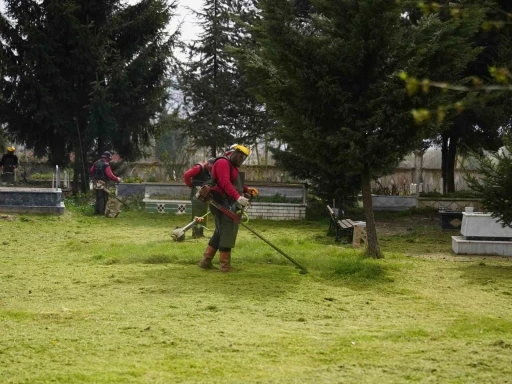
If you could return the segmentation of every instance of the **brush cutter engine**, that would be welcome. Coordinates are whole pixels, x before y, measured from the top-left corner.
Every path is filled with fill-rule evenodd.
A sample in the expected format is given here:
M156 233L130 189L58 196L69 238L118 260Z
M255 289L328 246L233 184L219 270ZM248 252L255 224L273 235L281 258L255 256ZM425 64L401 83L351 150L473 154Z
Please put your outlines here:
M212 198L213 195L212 186L208 184L205 184L198 188L198 189L195 196L197 200L201 201L205 203L209 202Z

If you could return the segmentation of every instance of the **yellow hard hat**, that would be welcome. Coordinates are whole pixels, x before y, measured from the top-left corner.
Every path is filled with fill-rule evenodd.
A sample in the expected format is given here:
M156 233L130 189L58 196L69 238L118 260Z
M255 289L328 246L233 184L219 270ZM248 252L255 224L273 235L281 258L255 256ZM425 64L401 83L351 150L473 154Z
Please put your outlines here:
M15 147L11 146L10 145L7 149L7 151L12 152L14 152L15 151Z
M230 147L231 150L236 151L242 152L244 155L249 156L250 152L250 151L247 147L237 144L235 144Z

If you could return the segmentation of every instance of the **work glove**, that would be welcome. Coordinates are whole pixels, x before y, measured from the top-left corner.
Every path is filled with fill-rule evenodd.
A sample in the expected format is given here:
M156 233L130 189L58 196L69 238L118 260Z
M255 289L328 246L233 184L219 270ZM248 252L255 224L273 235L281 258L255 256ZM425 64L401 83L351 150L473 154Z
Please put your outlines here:
M254 196L258 195L259 192L258 191L256 188L253 188L249 187L248 189L247 187L247 191L251 196L255 197Z
M243 206L244 207L248 207L250 203L249 199L245 198L247 197L240 196L237 200L237 203Z

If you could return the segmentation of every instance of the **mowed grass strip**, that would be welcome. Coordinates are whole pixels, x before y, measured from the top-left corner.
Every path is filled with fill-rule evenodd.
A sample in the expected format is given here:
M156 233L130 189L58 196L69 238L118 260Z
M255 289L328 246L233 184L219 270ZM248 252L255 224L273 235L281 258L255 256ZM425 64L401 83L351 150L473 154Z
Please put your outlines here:
M189 222L189 217L153 214L138 211L124 212L115 220L76 211L68 211L61 217L20 215L0 218L0 324L0 382L13 383L251 383L500 382L510 381L512 350L512 262L488 257L457 259L451 252L451 233L439 230L437 222L420 219L402 234L380 235L385 260L361 259L361 251L335 241L327 235L328 221L280 222L253 220L248 225L306 267L310 274L301 276L292 263L242 227L232 260L235 270L232 274L201 270L196 265L209 239L192 239L189 231L183 243L172 242L170 231ZM396 225L402 225L403 217L395 216Z

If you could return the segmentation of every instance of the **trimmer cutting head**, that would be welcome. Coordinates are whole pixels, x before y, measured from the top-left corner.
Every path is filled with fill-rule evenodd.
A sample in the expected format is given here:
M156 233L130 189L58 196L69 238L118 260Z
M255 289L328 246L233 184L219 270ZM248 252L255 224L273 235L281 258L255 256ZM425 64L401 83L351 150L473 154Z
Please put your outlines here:
M181 242L185 240L185 232L183 228L181 227L176 227L176 229L171 232L171 238L176 242Z

